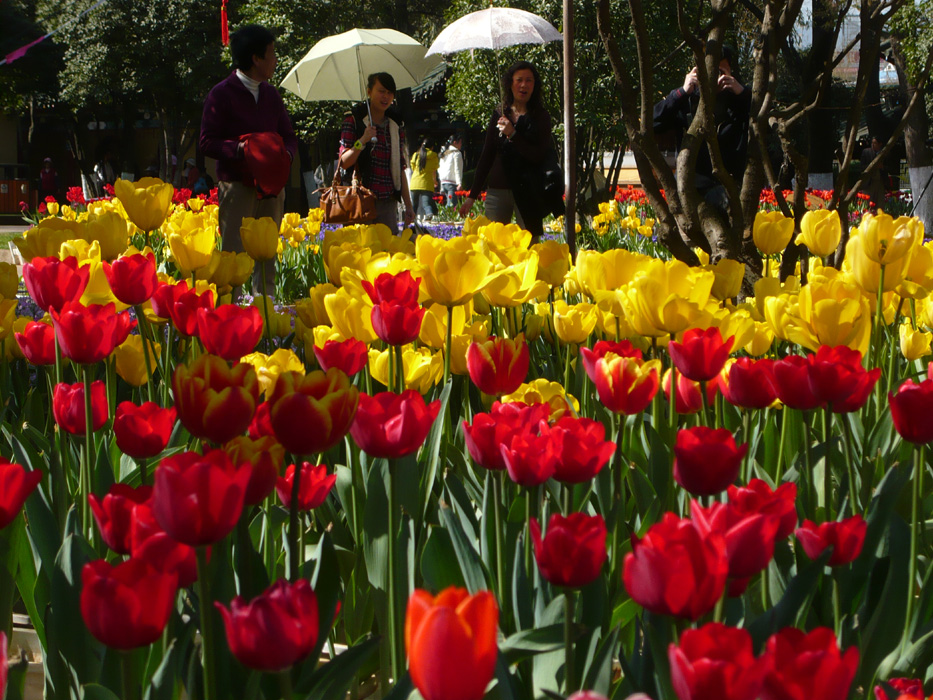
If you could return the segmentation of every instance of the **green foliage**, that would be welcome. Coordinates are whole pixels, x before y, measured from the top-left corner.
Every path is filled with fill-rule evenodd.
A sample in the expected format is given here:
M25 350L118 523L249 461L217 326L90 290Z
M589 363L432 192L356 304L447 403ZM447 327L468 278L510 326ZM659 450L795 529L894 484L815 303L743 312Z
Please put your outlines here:
M31 101L37 106L50 106L54 104L58 88L58 74L62 59L61 50L49 39L33 47L21 58L0 68L0 112L14 113L24 111L27 104ZM43 35L46 31L37 20L34 0L9 0L0 4L0 24L4 29L0 39L0 56L4 56Z

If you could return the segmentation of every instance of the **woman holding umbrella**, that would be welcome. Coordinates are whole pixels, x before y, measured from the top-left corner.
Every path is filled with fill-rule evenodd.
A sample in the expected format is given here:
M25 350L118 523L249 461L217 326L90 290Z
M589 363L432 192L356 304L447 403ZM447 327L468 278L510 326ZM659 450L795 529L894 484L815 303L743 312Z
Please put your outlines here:
M367 100L353 108L343 121L341 132L339 156L340 167L346 170L357 167L362 184L373 192L377 201L377 212L375 223L382 223L389 227L393 234L398 234L398 201L404 202L404 222L407 227L415 220L407 178L403 172L407 165L407 155L402 120L389 110L394 100L395 82L389 73L376 73L368 76Z
M530 62L520 61L513 64L505 73L502 80L503 105L494 110L486 131L484 146L476 171L472 189L460 208L460 216L466 216L485 185L487 190L485 204L486 216L493 221L510 224L514 210L519 225L532 233L535 243L543 233L543 217L555 208L549 205L544 194L544 163L547 152L552 146L551 118L543 105L541 84L537 70Z

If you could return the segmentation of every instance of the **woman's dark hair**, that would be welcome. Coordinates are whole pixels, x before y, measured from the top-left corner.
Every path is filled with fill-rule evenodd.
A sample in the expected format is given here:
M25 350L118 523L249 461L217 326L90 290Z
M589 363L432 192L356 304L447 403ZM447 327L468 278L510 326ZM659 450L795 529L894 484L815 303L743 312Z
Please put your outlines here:
M433 147L433 140L429 137L425 137L422 141L418 153L418 169L423 172L426 166L427 160L427 152Z
M369 90L373 88L377 80L382 86L390 92L395 93L396 91L396 84L392 75L385 72L370 74L367 79L367 89Z
M539 73L534 65L527 61L517 61L506 71L502 78L501 86L504 99L504 106L507 111L512 106L514 99L511 87L514 74L518 71L523 70L530 70L534 78L534 88L531 96L528 102L528 112L534 112L543 108L542 89Z
M260 25L250 24L239 29L231 36L230 45L235 68L247 72L253 68L253 56L265 57L268 46L274 42L275 37L269 30Z

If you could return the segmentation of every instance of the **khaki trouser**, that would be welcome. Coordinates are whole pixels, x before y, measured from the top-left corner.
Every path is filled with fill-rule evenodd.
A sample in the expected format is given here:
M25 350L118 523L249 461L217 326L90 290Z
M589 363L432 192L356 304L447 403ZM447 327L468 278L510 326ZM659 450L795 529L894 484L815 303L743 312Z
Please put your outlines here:
M284 209L284 189L275 197L258 199L256 189L239 182L222 182L218 182L219 226L222 238L222 249L226 251L243 252L244 249L240 234L242 218L254 218L271 217L279 227L283 219ZM270 296L274 296L275 288L275 259L263 262L266 273L266 289L261 291ZM252 285L253 295L259 293L262 287L260 266L257 262L253 276Z

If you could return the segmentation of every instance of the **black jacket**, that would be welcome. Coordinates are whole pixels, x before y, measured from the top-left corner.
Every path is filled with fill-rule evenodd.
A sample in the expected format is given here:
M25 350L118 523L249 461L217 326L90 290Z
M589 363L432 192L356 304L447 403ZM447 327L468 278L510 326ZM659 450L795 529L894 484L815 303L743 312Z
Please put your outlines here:
M752 90L746 87L742 93L737 95L730 91L719 92L716 97L714 113L718 134L718 140L725 167L734 178L741 181L747 160L748 126ZM655 105L653 126L656 132L661 133L672 130L676 131L677 147L679 151L684 132L691 125L699 100L698 94L686 94L682 88L676 88L664 99ZM696 174L712 177L712 166L708 150L705 143L698 154Z

